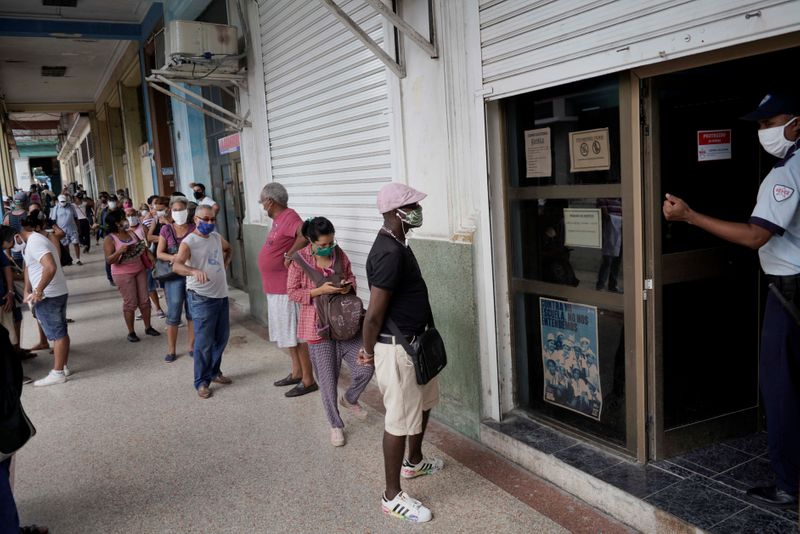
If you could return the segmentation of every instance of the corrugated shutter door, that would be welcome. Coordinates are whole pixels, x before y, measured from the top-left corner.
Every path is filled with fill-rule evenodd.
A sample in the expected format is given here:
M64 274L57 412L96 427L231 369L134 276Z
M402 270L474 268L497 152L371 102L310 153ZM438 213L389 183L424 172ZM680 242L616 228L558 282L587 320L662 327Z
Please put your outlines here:
M337 241L351 259L362 299L368 296L365 268L366 259L382 220L376 209L376 193L384 184L392 180L387 74L382 63L318 2L305 0L262 0L259 5L268 122L267 126L273 179L286 187L290 196L290 206L303 217L325 216L334 223ZM360 0L337 0L338 4L379 44L384 41L383 19Z
M795 0L768 0L731 2L727 0L664 0L645 2L638 0L480 0L481 40L484 84L493 88L492 99L625 69L800 30L800 10Z

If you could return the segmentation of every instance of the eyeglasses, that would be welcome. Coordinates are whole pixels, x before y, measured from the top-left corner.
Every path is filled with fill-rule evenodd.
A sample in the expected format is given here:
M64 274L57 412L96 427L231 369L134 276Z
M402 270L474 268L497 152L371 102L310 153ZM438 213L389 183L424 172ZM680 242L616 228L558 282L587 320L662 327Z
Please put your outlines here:
M197 217L198 220L208 223L212 223L216 221L216 218L214 217Z

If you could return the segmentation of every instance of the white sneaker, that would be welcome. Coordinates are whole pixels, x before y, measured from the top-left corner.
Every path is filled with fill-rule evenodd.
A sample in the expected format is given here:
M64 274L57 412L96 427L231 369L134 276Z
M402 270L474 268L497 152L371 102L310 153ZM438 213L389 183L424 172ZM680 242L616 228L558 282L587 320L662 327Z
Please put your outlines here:
M66 382L66 377L64 371L58 372L60 371L51 370L46 377L35 381L33 385L36 386L48 386L56 384L61 384Z
M432 512L419 501L410 497L406 492L402 491L392 500L387 500L385 494L383 496L381 506L383 513L404 520L417 523L429 522L432 518Z
M443 460L433 457L428 458L423 458L421 462L415 465L410 463L408 459L404 458L401 470L401 475L403 478L410 479L425 475L430 475L442 470L444 466Z
M344 395L339 396L339 404L343 407L347 409L358 419L363 421L367 419L368 413L358 401L354 404L350 404L346 399Z
M65 364L63 368L64 376L67 377L71 376L72 373L69 368L68 368Z
M331 444L335 447L339 447L344 446L346 442L344 434L343 429L339 428L331 428Z

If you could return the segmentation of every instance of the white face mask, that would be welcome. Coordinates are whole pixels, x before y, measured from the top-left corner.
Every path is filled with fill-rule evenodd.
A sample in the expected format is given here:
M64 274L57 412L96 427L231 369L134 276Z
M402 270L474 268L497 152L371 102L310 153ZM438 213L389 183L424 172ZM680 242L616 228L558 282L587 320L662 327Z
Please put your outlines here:
M113 201L109 201L108 204L108 208L111 209L115 209L117 206L117 202Z
M67 202L65 201L59 201L60 206L66 206Z
M182 225L187 223L188 217L188 210L183 210L181 211L172 211L172 217L174 221L177 225Z
M160 210L156 212L157 217L164 217L166 214L166 210Z
M149 216L149 212L144 210L143 209L140 213L141 217L143 218L147 218Z
M126 217L130 227L134 227L138 225L139 223L139 218L135 216Z
M783 125L759 130L758 135L760 143L766 152L778 158L783 158L789 150L795 143L786 139L784 135L784 130L788 125L797 120L797 116Z

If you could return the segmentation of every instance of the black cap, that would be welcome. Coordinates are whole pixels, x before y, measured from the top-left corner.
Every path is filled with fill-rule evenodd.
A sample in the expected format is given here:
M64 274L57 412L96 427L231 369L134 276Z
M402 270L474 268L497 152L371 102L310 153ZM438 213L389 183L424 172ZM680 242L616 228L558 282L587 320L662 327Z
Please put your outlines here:
M745 120L755 121L767 119L784 114L797 115L800 110L800 104L797 98L785 93L772 92L767 94L761 101L756 110L742 117Z

